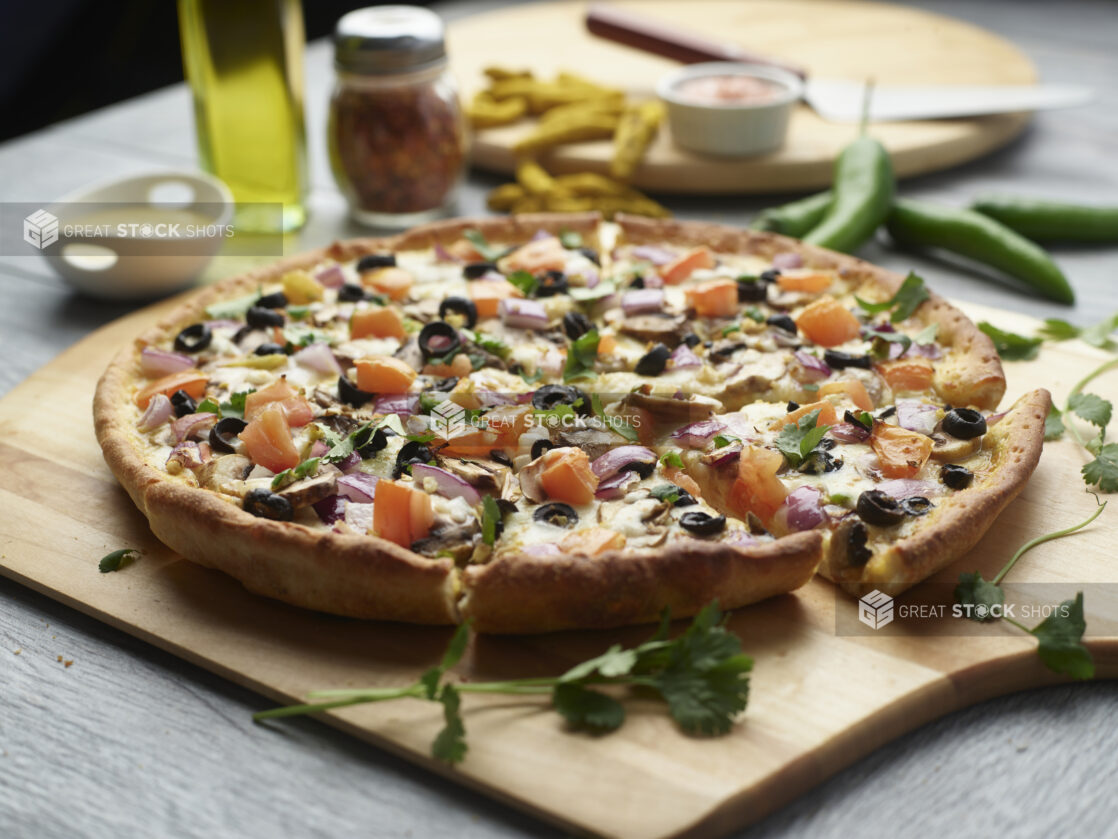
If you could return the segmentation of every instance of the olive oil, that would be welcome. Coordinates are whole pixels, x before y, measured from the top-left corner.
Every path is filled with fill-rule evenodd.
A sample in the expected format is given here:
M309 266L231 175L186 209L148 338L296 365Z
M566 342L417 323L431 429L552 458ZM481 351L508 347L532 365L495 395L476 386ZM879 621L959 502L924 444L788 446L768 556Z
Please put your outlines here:
M305 221L306 166L302 56L304 39L301 0L179 0L180 30L186 75L192 89L199 151L203 168L221 178L230 188L237 202L236 225L247 232L274 232L298 229Z

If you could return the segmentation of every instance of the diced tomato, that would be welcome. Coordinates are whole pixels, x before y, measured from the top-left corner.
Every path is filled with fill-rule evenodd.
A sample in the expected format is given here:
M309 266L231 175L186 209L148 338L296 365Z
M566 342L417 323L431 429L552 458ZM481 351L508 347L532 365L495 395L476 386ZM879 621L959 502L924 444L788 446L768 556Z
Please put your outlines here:
M784 457L779 452L747 445L742 450L738 465L738 476L731 490L731 503L743 518L747 513L752 512L767 526L776 510L782 505L787 494L787 490L777 476L777 472L784 464Z
M930 360L920 355L910 358L899 359L878 363L875 367L895 393L916 392L927 391L932 385L934 373L934 367Z
M723 279L704 282L685 288L685 296L698 315L704 317L730 317L736 313L738 304L738 285L734 280Z
M608 355L614 352L617 347L617 338L611 333L600 333L600 336L597 351L598 356Z
M688 279L695 270L713 268L716 263L709 249L705 246L700 246L659 269L658 272L666 284L679 284Z
M494 448L500 447L497 434L488 430L478 429L471 429L459 434L452 435L440 452L451 455L465 457L487 457Z
M483 280L470 283L468 291L470 298L476 305L479 318L488 318L497 317L499 302L504 299L524 296L517 287L502 279L503 280Z
M264 389L249 394L245 399L244 417L249 422L270 404L278 402L290 427L301 427L310 422L314 416L311 406L304 396L284 379L281 378Z
M380 394L399 394L406 393L417 376L416 371L401 359L387 356L378 356L359 359L355 362L357 386L362 391Z
M786 416L772 425L772 429L782 429L785 425L798 423L800 419L816 409L820 412L816 421L816 425L833 425L837 420L837 415L833 403L825 399L816 402L804 405L786 414Z
M626 542L624 534L608 528L595 526L573 532L563 538L559 543L559 549L567 553L592 557L600 555L608 551L623 548Z
M277 402L272 402L258 412L239 435L245 446L246 452L253 462L274 472L279 472L297 465L300 461L299 455L295 448L290 429L281 404Z
M373 515L373 531L375 535L406 548L429 534L434 518L434 514L430 495L411 486L382 478L376 485Z
M521 436L527 429L528 417L532 410L531 405L506 405L496 407L486 413L482 418L489 430L495 434L499 445L504 447L515 446Z
M424 374L446 378L453 377L463 378L473 372L473 365L466 353L460 353L452 358L451 364L428 364L424 366L422 371Z
M409 272L399 267L383 267L363 273L361 277L362 283L371 287L376 291L386 295L393 300L398 301L405 299L414 283L414 276Z
M565 271L568 254L557 237L551 236L524 244L504 259L503 266L506 272L523 270L535 274L550 270Z
M350 336L353 340L371 336L379 338L393 337L402 341L406 339L407 334L400 316L396 309L387 307L375 307L354 312L350 321Z
M479 262L484 260L484 258L471 242L462 237L445 248L450 256L465 262Z
M878 457L882 474L890 478L912 478L918 473L930 456L933 445L932 439L923 434L880 422L875 422L870 441L871 446Z
M141 408L146 408L152 397L160 392L169 397L180 389L186 391L193 399L198 400L203 398L208 380L208 376L199 369L190 369L166 375L148 384L135 395L135 404Z
M593 500L599 481L591 469L588 454L581 449L572 447L551 449L543 455L542 469L539 476L540 484L548 497L577 506L589 503Z
M809 304L796 320L797 326L806 337L818 345L826 347L837 346L859 336L861 329L859 321L848 309L832 297L825 296Z
M812 272L794 271L790 272L782 272L777 279L779 285L783 290L796 292L817 293L824 291L834 282L834 275L823 272Z
M825 396L837 393L846 395L860 410L871 411L875 408L862 382L855 380L845 380L847 381L830 382L820 386L818 395Z

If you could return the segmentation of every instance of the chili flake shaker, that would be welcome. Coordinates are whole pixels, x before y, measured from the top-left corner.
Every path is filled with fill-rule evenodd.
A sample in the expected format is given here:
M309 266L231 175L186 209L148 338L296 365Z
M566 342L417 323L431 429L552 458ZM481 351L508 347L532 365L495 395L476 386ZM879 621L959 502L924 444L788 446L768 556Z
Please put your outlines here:
M337 80L331 103L328 125L328 141L333 175L350 204L352 217L363 224L381 227L407 227L445 215L452 205L466 165L466 127L455 84L448 70L443 25L439 17L427 9L410 6L377 6L349 12L338 21L334 36Z

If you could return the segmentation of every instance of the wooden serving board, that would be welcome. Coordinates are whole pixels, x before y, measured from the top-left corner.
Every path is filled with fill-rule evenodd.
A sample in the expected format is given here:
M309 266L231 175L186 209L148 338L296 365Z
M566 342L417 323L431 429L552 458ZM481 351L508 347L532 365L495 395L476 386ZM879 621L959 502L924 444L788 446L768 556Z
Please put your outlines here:
M849 635L836 632L836 618L850 619L856 610L853 601L818 579L796 592L737 612L730 623L756 661L748 711L727 737L691 739L679 733L657 702L633 702L624 728L599 739L567 731L542 698L464 697L469 754L459 769L447 769L428 758L429 743L442 724L439 707L416 700L349 708L324 716L326 722L521 809L579 832L636 839L721 835L760 818L879 745L938 716L993 695L1057 681L1039 664L1032 640L1001 625L966 624L971 636L936 635L954 628L934 621L917 633ZM92 432L89 407L96 380L114 353L178 301L172 300L126 317L87 337L0 400L0 461L6 465L0 488L0 573L280 702L300 701L310 689L407 684L439 658L451 630L348 620L304 611L249 594L230 578L179 559L152 537L145 520L108 472ZM949 582L963 570L980 569L989 578L1024 540L1082 520L1094 506L1077 474L1084 457L1070 442L1050 443L1031 482L972 553L939 576ZM1113 555L1114 511L1107 511L1094 526L1066 539L1046 544L1026 556L1011 579L1053 583L1066 595L1087 587L1088 637L1100 676L1118 676L1118 603L1094 583L1118 581ZM456 673L471 680L553 675L619 641L630 645L648 637L648 627L610 632L575 632L520 638L476 638ZM1101 353L1082 344L1045 348L1039 361L1009 365L1011 399L1031 386L1048 386L1059 399ZM99 574L98 558L121 546L142 549L144 558L118 573ZM1026 332L1036 324L1022 316L965 305L969 314ZM1092 389L1118 399L1118 373ZM276 736L264 725L256 736Z
M979 27L913 8L852 0L693 0L671 3L648 0L610 0L610 4L804 67L816 78L873 79L879 84L1022 84L1036 82L1036 71L1030 60L1009 42ZM630 92L633 97L652 98L657 80L679 64L592 36L584 29L584 2L552 2L514 6L458 20L449 26L447 36L451 65L467 97L485 85L482 69L491 65L530 70L545 79L564 69ZM758 157L729 159L698 155L674 147L668 129L661 132L633 179L635 187L655 192L702 194L766 193L825 188L831 184L833 162L841 148L857 135L857 126L828 123L804 104L793 115L786 146L778 152ZM1007 143L1024 129L1029 115L1021 113L966 119L874 124L871 132L888 147L898 176L905 177L941 170L974 159ZM525 122L478 132L473 139L472 160L479 167L505 173L514 171L513 143L532 128ZM553 174L586 171L606 172L612 151L608 140L560 147L541 160Z

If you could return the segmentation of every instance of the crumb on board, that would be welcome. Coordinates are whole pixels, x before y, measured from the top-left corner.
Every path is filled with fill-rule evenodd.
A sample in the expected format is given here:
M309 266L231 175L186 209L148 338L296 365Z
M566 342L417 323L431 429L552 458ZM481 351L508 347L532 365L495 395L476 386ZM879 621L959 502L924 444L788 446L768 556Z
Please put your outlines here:
M64 659L62 655L57 655L57 661L64 664L64 667L69 668L73 664L73 660Z
M20 648L13 651L14 656L15 655L20 655L22 652L22 648Z

